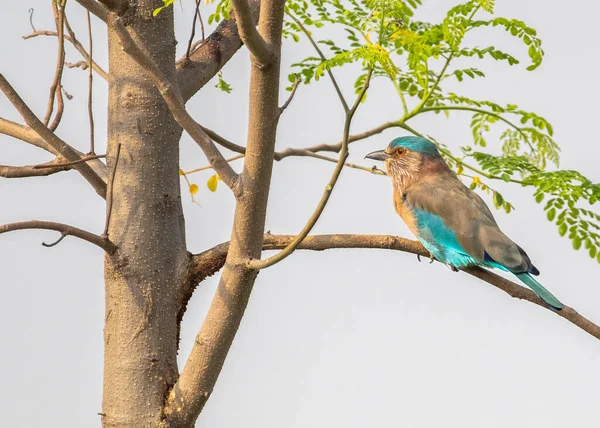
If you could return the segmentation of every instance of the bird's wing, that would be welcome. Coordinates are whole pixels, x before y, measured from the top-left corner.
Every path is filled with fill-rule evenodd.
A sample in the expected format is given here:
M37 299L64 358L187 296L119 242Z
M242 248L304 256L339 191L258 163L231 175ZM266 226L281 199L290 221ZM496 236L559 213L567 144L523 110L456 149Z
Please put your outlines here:
M456 235L456 241L468 254L480 262L486 264L497 264L513 272L526 272L534 269L526 253L504 234L499 228L491 212L481 197L469 189L453 174L439 174L434 177L428 177L411 186L406 193L407 202L419 210L424 211L440 217L446 227Z

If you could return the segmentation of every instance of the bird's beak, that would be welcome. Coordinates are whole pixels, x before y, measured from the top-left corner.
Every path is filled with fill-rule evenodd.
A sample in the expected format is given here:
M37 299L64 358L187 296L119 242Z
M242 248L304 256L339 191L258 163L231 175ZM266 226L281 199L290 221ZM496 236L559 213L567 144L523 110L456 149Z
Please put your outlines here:
M384 161L390 156L384 151L386 150L378 150L380 151L375 151L370 153L365 156L365 159L371 159L379 161Z

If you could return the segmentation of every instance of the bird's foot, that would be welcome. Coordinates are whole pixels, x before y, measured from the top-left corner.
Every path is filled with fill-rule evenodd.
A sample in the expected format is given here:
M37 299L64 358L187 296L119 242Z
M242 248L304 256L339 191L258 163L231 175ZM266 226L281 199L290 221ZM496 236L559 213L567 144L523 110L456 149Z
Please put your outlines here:
M459 272L459 269L451 265L448 266L450 267L451 271L455 272Z
M429 260L430 258L429 264L433 263L435 260L434 256L429 251ZM417 254L417 258L419 262L421 262L421 258L420 254Z

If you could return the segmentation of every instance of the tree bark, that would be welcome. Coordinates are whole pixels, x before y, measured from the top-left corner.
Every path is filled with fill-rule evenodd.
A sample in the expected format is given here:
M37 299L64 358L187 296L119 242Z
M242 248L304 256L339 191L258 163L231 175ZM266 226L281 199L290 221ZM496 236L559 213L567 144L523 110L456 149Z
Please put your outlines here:
M273 61L265 68L253 61L250 84L249 123L246 154L243 171L241 175L243 192L237 199L230 247L222 276L207 315L197 336L192 350L179 379L170 394L165 411L168 427L190 426L200 413L211 394L243 316L258 272L248 268L247 261L261 256L265 220L272 170L279 111L278 101L280 69L281 35L285 0L262 0L259 21L259 33L271 50Z
M105 257L105 283L106 295L104 375L102 422L104 427L147 427L160 425L166 395L177 379L178 371L176 362L178 334L177 315L179 308L181 289L189 263L189 256L186 250L184 221L181 202L179 175L179 138L181 133L161 95L137 63L123 51L118 35L109 29L109 65L108 170L116 167L112 196L112 212L108 233L111 240L118 248L114 255ZM163 73L170 79L175 80L175 43L172 8L166 8L156 17L151 16L158 3L152 0L140 0L128 21L128 31L136 34ZM119 144L121 152L116 166L115 157Z

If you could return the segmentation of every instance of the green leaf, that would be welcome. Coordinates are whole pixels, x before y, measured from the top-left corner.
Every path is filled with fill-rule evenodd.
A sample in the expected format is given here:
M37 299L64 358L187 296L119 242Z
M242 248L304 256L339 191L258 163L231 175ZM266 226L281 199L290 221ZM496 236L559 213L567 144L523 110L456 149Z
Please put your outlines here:
M551 208L547 213L547 217L549 221L553 221L555 217L556 213L556 209L555 208Z
M498 208L502 206L504 202L504 198L503 197L499 192L495 191L493 193L493 202L496 208Z
M562 223L559 228L558 231L560 235L560 236L564 236L566 234L567 230L567 223Z
M575 250L579 250L581 246L582 242L580 238L578 237L574 237L572 241L572 245Z
M218 79L216 85L215 83L215 88L216 88L226 93L231 93L233 89L232 89L231 85L226 82L223 78L222 72L219 72L217 78Z

